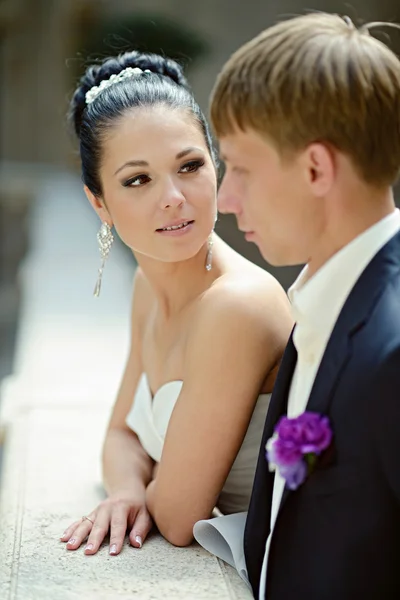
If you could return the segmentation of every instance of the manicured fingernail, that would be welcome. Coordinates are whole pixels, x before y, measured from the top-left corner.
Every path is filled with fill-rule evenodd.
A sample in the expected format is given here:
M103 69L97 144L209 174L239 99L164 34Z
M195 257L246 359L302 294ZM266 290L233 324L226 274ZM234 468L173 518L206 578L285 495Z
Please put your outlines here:
M85 551L91 551L93 548L93 544L92 543L88 544L85 548Z
M77 539L73 538L71 539L66 543L71 545L75 544L76 540Z
M117 548L116 544L112 544L110 548L109 554L114 555L117 553Z
M142 545L142 540L141 535L140 537L139 535L135 537L135 540L138 544L141 549Z

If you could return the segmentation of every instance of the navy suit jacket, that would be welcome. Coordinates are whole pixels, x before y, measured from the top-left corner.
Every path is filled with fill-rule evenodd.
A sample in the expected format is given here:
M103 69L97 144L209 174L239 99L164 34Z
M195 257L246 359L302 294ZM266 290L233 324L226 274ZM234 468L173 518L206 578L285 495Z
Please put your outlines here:
M334 435L332 450L303 484L295 491L284 490L272 537L268 565L266 596L267 600L285 600L291 598L302 600L398 600L400 596L400 234L396 234L371 261L355 285L340 314L327 346L310 395L306 410L329 416ZM286 413L289 389L297 358L297 354L291 337L285 352L272 396L263 435L244 537L244 546L247 568L254 595L258 599L261 572L267 538L270 531L270 519L274 474L269 472L265 454L265 446L280 416Z

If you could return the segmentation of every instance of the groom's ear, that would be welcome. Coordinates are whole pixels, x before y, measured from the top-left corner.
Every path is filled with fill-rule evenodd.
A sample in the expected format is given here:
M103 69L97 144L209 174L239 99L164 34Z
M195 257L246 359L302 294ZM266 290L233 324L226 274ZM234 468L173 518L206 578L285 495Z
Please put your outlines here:
M320 143L313 143L308 146L304 153L304 158L305 176L312 192L317 197L323 197L329 192L334 182L335 176L335 162L334 155L330 148L324 144Z

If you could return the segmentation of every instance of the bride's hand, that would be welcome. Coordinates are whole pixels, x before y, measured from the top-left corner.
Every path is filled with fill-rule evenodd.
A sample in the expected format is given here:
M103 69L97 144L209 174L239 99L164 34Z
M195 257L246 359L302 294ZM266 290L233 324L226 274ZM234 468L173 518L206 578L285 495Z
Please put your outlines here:
M89 535L84 552L88 555L95 554L98 550L108 532L110 532L110 541L109 554L114 555L120 554L127 531L129 531L129 540L132 546L140 549L152 525L152 520L146 508L144 494L136 495L131 492L122 492L111 496L99 504L95 510L88 514L86 519L81 519L73 523L64 533L60 540L67 543L67 550L77 550Z

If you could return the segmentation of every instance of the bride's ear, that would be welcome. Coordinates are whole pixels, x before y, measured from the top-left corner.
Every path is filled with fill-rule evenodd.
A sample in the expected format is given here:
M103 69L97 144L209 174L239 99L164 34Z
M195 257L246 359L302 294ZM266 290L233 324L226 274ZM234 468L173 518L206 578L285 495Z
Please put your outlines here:
M93 194L85 184L84 189L85 194L91 205L99 217L102 222L107 222L111 228L113 224L112 219L107 209L103 200L99 197Z

